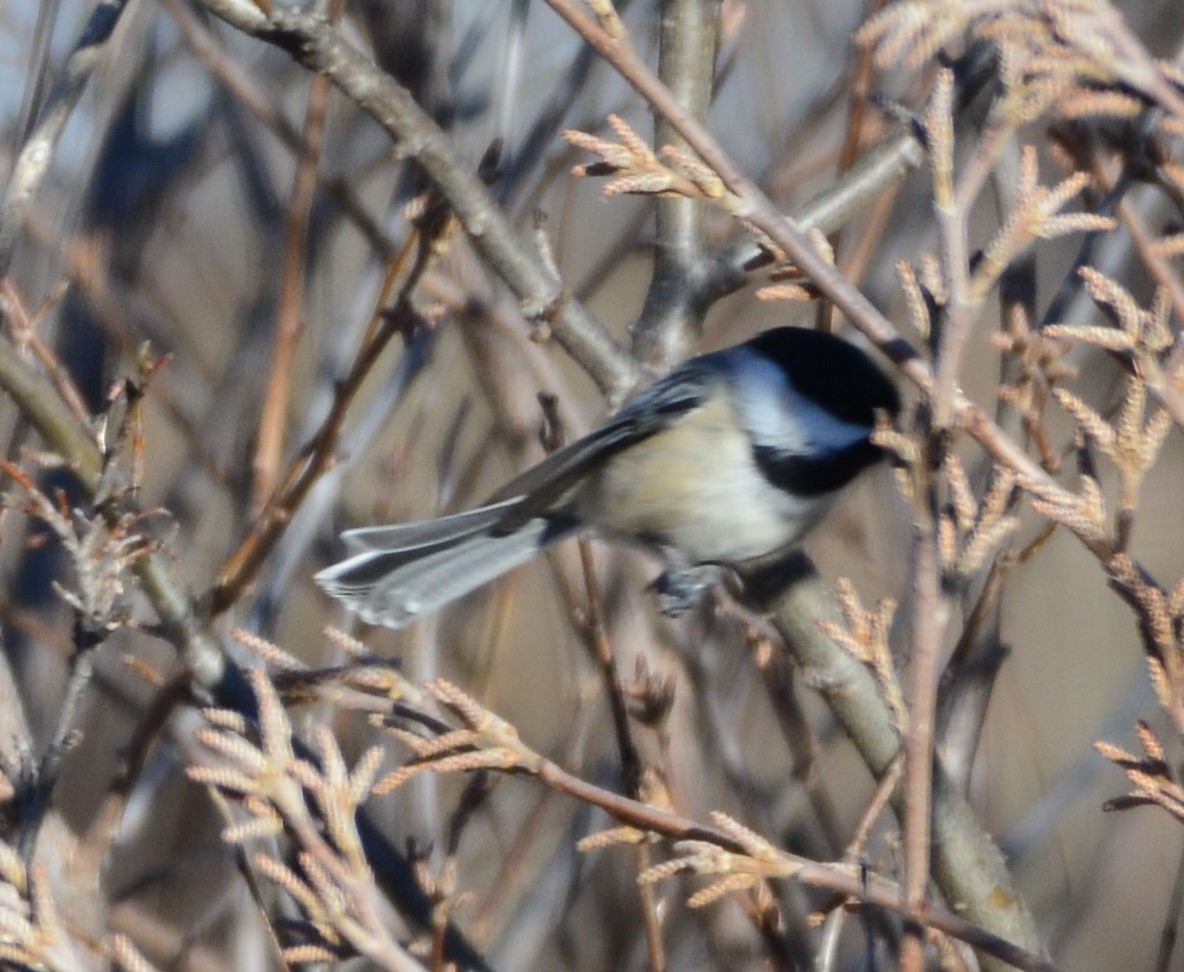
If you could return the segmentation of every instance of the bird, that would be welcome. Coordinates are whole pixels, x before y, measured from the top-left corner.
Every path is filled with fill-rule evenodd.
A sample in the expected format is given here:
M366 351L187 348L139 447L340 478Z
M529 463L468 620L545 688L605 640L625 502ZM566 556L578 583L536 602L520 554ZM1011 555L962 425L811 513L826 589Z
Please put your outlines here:
M350 555L314 575L318 585L369 623L399 629L497 578L555 544L586 530L658 552L668 567L655 584L667 613L676 614L692 605L722 568L741 566L793 548L822 519L844 487L885 455L872 439L878 411L893 419L901 407L896 386L863 349L823 331L786 326L769 329L743 343L691 358L635 396L591 433L562 447L497 491L485 506L425 521L351 529L341 535Z

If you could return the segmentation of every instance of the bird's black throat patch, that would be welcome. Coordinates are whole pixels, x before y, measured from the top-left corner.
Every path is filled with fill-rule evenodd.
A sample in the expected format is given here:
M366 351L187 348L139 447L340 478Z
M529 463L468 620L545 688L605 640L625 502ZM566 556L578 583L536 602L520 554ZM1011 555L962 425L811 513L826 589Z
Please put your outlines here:
M755 445L752 452L757 465L772 484L788 493L808 497L815 497L839 490L853 479L864 469L883 458L883 451L866 439L846 448L819 455L804 456L769 446Z

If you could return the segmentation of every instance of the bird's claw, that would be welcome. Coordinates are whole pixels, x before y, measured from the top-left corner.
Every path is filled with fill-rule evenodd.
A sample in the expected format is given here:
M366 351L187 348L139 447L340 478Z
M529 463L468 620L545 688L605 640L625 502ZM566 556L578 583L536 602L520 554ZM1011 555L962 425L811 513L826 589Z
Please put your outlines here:
M686 613L697 605L707 590L718 581L718 569L712 565L699 565L694 567L678 568L669 568L649 586L656 593L661 612L668 617L676 617Z

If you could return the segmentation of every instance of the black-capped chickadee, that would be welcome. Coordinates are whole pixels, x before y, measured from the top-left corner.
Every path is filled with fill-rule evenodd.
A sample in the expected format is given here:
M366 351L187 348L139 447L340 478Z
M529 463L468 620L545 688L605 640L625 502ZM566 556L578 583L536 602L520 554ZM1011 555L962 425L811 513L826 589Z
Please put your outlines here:
M864 352L843 340L819 331L785 327L767 331L744 344L691 359L639 394L594 432L560 449L504 487L482 508L423 522L351 530L342 535L353 555L315 575L318 584L369 622L398 628L489 582L557 542L585 529L659 550L671 566L658 585L674 604L683 602L704 585L703 570L765 558L799 541L823 516L840 490L882 454L870 440L877 409L893 415L900 409L896 388Z

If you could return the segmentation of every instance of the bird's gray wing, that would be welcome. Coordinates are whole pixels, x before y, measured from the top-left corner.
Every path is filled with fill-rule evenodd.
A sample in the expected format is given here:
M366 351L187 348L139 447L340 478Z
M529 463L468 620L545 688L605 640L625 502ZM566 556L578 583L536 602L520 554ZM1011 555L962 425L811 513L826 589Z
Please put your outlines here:
M476 509L424 521L390 525L372 526L353 529L341 534L352 555L366 552L395 550L411 552L440 546L496 525L517 500L509 499Z
M549 513L580 478L615 454L670 427L701 406L722 379L718 371L702 364L697 358L656 382L630 400L622 409L594 431L558 450L498 490L490 500L491 504L505 503L505 513L492 529L498 532L510 532L534 517Z

